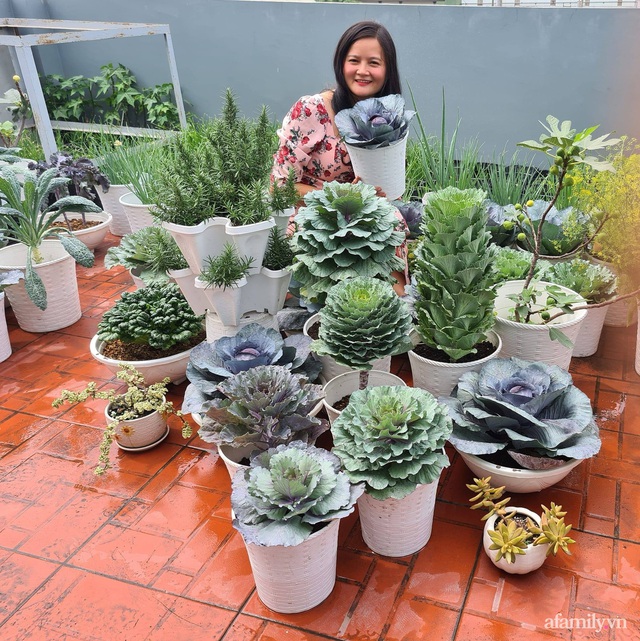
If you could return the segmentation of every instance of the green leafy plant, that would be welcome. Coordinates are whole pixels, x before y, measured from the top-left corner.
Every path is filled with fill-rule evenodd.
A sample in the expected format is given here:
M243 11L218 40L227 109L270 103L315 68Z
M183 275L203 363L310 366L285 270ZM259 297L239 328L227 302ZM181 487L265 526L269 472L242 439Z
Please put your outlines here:
M567 262L553 263L545 277L551 281L575 291L589 303L597 304L609 300L615 295L617 287L617 280L615 275L610 269L603 265L598 265L577 258Z
M67 252L80 264L86 267L93 266L94 256L86 245L73 236L68 230L52 225L60 216L67 212L97 212L102 210L89 200L78 196L65 196L48 205L49 196L68 183L68 178L56 177L56 169L49 169L39 176L26 175L22 185L11 170L3 167L0 171L0 233L10 239L23 244L27 247L27 258L25 274L25 287L30 298L39 309L44 310L47 306L47 294L42 280L33 267L34 263L41 263L43 259L40 249L42 242L47 239L58 239Z
M300 208L296 217L298 228L293 237L293 246L296 258L292 267L292 274L299 287L302 303L317 308L322 306L328 293L336 283L358 276L371 277L392 282L391 272L404 269L403 261L395 255L396 248L403 244L405 233L396 230L398 220L394 214L394 208L386 199L377 197L374 187L363 183L344 184L333 181L324 185L323 189L310 192L304 196L305 207Z
M232 483L231 503L234 514L233 526L240 532L246 542L267 546L291 546L301 544L313 533L333 520L345 517L353 512L357 500L363 491L362 485L352 485L345 473L340 470L339 460L328 451L298 442L270 449L252 459L249 469L234 476Z
M175 408L172 402L166 400L167 388L169 378L151 385L147 385L142 374L130 365L121 364L116 377L127 385L127 391L123 392L113 389L98 389L96 382L90 382L82 391L63 390L58 398L51 403L55 409L66 403L73 404L81 403L91 399L104 399L109 401L109 415L113 420L106 426L100 447L99 463L94 472L98 475L103 474L110 467L109 451L113 440L118 438L117 431L119 422L139 418L155 411L166 417L172 415L177 416L181 421L183 438L189 438L192 434L191 428L181 412Z
M496 249L494 264L495 271L494 278L495 284L500 283L510 280L523 280L529 271L532 257L530 252L501 246ZM538 260L536 267L536 278L544 280L551 265L549 261L543 260Z
M281 185L274 183L271 187L270 205L273 212L283 212L297 204L301 198L297 190L295 172L291 167L285 182Z
M416 294L415 309L418 333L422 342L427 346L442 351L453 363L477 351L476 346L487 339L487 332L493 327L495 320L493 309L495 294L493 286L493 267L495 248L490 242L490 233L486 230L487 214L484 204L485 192L473 189L461 190L455 187L448 187L430 194L426 200L422 224L422 238L414 249L413 274Z
M200 275L200 279L206 282L208 287L216 287L225 289L228 287L232 287L249 273L250 268L254 261L252 257L240 256L235 245L226 242L220 255L213 257L210 256L205 259L203 269Z
M284 234L276 227L271 230L269 239L263 260L263 266L271 270L276 271L290 267L293 263L295 255L292 245L291 237Z
M4 147L11 148L14 153L20 150L14 148L19 146L24 131L27 119L32 115L30 101L20 85L20 77L17 75L13 75L14 88L5 91L3 98L0 98L0 104L7 104L7 109L11 112L12 120L8 121L0 122L0 141ZM9 156L5 156L1 159L8 161Z
M452 430L452 425L446 411L430 393L418 388L382 386L360 390L353 393L346 408L332 424L333 446L332 451L338 456L347 475L353 483L365 482L366 493L377 499L383 500L390 497L401 499L413 491L418 484L428 484L437 480L443 468L448 466L449 460L444 451L444 445Z
M550 508L542 505L541 523L539 527L530 517L518 513L516 509L506 507L510 501L510 497L503 498L504 487L493 488L490 483L492 477L474 478L474 483L466 486L475 494L469 501L475 504L470 509L487 509L487 514L482 517L483 522L495 514L497 518L495 528L488 531L492 542L490 549L496 552L495 558L496 562L503 558L509 563L514 563L517 556L525 554L530 546L548 545L546 555L556 555L560 549L570 556L569 545L576 542L567 535L572 529L572 524L565 524L564 518L566 514L561 505L557 505L552 502Z
M175 283L151 284L147 287L130 292L125 292L112 308L106 311L98 326L97 337L105 342L117 340L127 343L145 345L162 350L166 350L192 339L202 331L202 317L196 316Z

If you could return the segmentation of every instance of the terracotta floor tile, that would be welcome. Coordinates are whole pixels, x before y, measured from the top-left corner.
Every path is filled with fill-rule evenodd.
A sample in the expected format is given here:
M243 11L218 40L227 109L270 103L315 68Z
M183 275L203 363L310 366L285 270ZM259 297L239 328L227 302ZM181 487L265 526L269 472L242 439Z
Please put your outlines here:
M597 378L593 376L585 375L572 371L571 373L574 384L582 391L589 396L592 402L596 397L596 390Z
M58 333L62 335L69 335L83 339L85 347L85 351L89 349L88 345L90 340L97 332L98 325L100 319L84 316L71 326L58 330Z
M389 628L385 636L385 641L420 641L428 639L434 641L447 641L454 638L454 633L459 615L457 611L434 604L425 602L418 599L401 598L391 620Z
M182 450L176 456L177 446L165 443L161 447L130 457L130 464L137 463L136 467L130 469L139 473L151 474L154 478L138 493L138 498L150 501L154 501L167 492L170 487L183 477L186 472L194 466L199 464L201 456L199 452L189 449ZM157 454L153 457L148 456L153 453ZM170 454L170 460L166 460Z
M617 556L617 583L631 587L640 588L640 543L620 542L618 543Z
M112 524L130 527L136 523L146 514L151 507L151 503L136 499L131 499L124 504L122 508L111 520Z
M90 465L94 466L98 463L99 447L103 434L103 429L83 426L65 422L64 427L59 433L42 446L41 451L48 454L58 457L70 459L78 459L86 462Z
M620 530L620 538L635 541L640 541L640 523L638 516L640 513L640 485L622 482L620 496L620 512L619 516L620 520L619 526ZM636 468L640 473L640 467Z
M169 569L166 569L161 571L159 575L152 583L153 588L165 592L178 595L184 595L193 579L193 577L189 575Z
M362 583L367 575L373 562L373 556L355 552L339 548L338 552L337 569L337 573L338 577Z
M498 641L514 639L521 641L550 641L555 638L569 639L569 631L556 631L541 629L532 629L517 625L511 625L501 621L489 619L465 612L462 617L454 641Z
M610 519L615 518L616 506L617 482L613 479L598 477L592 475L589 480L588 489L586 499L586 513L590 515Z
M47 341L40 344L39 351L44 354L59 356L71 359L86 358L89 348L89 341L84 337L72 331L76 324L66 328L70 333L52 332L47 333Z
M571 641L610 641L611 637L611 632L610 628L600 616L595 613L577 607L573 612L573 616L566 622L558 623L562 625L570 626L571 632Z
M52 422L51 420L29 414L16 413L7 415L0 426L0 443L12 445L18 445L26 441L42 430L49 426Z
M623 393L609 391L602 389L598 392L597 401L597 405L595 409L595 418L600 429L606 429L616 431L620 429L621 419L627 404L627 395Z
M572 359L571 366L571 373L594 376L601 376L616 379L622 379L623 369L622 363L617 359L595 356L590 358Z
M502 584L499 577L496 572L496 581L489 581L484 579L476 578L472 580L471 584L464 607L465 611L470 611L485 614L495 613L499 604L499 599L496 598L499 593L498 589L502 589Z
M592 474L599 476L608 477L623 481L637 482L640 472L640 465L623 460L619 460L614 463L608 459L596 457L590 461Z
M624 432L633 434L640 435L640 397L628 395L626 398L625 412L622 420Z
M610 431L604 429L600 431L601 444L601 448L597 455L598 458L610 459L614 461L620 459L620 456L622 448L622 435L616 431Z
M294 628L252 617L244 615L239 615L230 628L224 637L224 641L321 641L326 638L311 633L305 630L298 630Z
M590 610L609 613L630 619L636 623L640 623L640 589L620 586L594 581L580 577L577 584L576 603Z
M572 530L571 536L577 543L570 546L571 556L559 551L558 556L550 556L545 563L545 566L554 567L561 569L589 578L606 581L613 581L614 548L612 538L610 538Z
M604 536L608 536L613 537L615 532L615 523L614 519L605 519L597 517L593 517L586 515L583 519L582 527L583 531L595 534L600 534Z

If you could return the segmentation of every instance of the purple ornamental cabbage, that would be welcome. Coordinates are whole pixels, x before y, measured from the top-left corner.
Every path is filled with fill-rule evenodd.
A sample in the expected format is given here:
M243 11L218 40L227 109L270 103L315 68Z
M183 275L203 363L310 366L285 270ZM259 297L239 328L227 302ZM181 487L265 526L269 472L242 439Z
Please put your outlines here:
M463 374L451 397L442 397L438 400L447 406L454 425L453 433L449 440L460 451L479 456L488 455L504 450L524 467L536 470L543 462L538 459L570 458L585 459L595 455L599 451L601 442L589 399L585 394L573 385L571 375L560 367L514 358L490 360L480 371Z
M339 111L335 117L335 123L341 136L347 144L367 148L375 148L388 146L392 143L402 139L407 135L408 125L416 112L405 109L405 101L399 93L377 98L367 98L356 103L354 107Z
M403 217L409 231L409 239L417 239L421 234L421 227L424 211L424 205L419 201L411 201L407 203L403 203L402 201L395 201L391 204L394 204Z

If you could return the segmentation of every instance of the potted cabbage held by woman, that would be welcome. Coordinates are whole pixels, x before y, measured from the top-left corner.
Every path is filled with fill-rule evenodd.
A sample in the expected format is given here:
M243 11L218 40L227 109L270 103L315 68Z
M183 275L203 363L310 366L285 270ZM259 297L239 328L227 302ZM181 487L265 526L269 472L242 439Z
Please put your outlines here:
M234 516L233 525L242 535L248 552L259 598L274 611L288 613L301 612L315 607L331 593L335 585L339 520L353 512L356 501L363 491L362 484L352 484L346 474L340 470L340 463L337 457L329 452L297 441L268 450L253 458L248 469L239 471L234 475L231 502Z
M346 473L353 483L365 482L365 493L357 500L363 537L368 546L375 552L387 556L399 557L414 553L427 544L431 534L438 480L443 468L450 464L443 447L452 430L452 424L445 408L428 392L419 388L395 386L381 386L357 391L352 394L349 404L332 425L334 444L333 452L338 456Z

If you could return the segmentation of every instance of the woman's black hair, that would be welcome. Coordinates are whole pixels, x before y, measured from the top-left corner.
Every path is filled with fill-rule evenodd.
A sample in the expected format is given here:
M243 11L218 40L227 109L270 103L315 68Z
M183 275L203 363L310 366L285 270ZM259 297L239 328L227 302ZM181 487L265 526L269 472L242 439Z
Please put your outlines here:
M333 63L335 76L337 85L332 98L332 106L335 113L343 109L352 107L355 103L353 97L348 89L344 75L344 62L350 49L355 42L363 38L376 38L382 48L386 70L386 78L383 86L376 96L382 96L401 93L401 86L397 64L397 58L395 45L389 31L382 25L372 21L361 21L348 28L341 37L336 47Z

